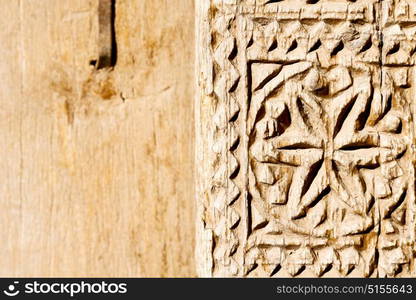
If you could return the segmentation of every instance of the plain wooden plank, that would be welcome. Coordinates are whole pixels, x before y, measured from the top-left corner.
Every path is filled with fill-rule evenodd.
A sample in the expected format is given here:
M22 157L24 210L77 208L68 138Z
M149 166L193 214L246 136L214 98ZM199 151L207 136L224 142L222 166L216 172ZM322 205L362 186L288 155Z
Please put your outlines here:
M194 240L193 130L193 1L118 0L116 22L118 53L117 65L113 71L105 70L96 71L89 63L97 57L97 1L25 0L2 1L0 39L2 43L0 69L2 76L0 119L1 160L0 198L3 204L0 213L0 236L3 242L0 252L0 276L194 276L193 244Z

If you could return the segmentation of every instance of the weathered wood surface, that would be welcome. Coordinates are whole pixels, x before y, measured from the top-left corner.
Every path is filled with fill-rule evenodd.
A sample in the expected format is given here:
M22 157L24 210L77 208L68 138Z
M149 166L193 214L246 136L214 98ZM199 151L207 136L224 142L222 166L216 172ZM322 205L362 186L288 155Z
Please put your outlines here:
M106 51L99 40L98 0L1 0L0 61L0 171L0 276L194 276L194 214L193 163L194 9L192 0L117 0L115 26L117 42L117 61L114 70L96 67L98 53Z
M313 0L206 0L197 2L197 41L198 93L196 102L197 160L201 162L197 173L198 183L197 232L198 274L202 276L356 276L387 277L416 276L415 259L416 218L414 159L415 97L416 2L408 0Z

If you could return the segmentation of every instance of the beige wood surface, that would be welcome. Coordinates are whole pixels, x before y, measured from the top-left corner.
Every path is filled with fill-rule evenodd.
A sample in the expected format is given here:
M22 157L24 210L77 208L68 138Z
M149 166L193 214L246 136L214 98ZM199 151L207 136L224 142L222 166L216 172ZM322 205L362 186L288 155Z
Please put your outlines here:
M194 276L194 264L193 109L194 4L192 0L116 0L116 15L117 63L114 70L104 69L97 70L89 63L97 59L98 47L97 0L0 0L1 15L0 46L0 171L0 276Z

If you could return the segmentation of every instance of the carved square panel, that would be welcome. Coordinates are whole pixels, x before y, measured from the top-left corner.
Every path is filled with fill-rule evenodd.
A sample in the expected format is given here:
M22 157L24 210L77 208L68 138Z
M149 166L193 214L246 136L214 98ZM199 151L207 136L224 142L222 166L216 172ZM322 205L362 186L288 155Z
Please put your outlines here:
M220 1L201 1L198 10L198 90L197 105L198 227L199 274L203 276L227 276L388 277L415 276L415 240L414 109L414 59L416 47L416 4L411 1L344 0Z

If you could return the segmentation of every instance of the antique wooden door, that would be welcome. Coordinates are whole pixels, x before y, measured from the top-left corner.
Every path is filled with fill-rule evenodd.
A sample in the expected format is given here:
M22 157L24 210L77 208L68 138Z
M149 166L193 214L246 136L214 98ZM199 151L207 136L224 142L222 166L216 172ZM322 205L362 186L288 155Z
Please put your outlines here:
M374 277L415 276L415 218L416 214L414 160L415 99L416 1L403 0L208 0L197 2L197 41L198 93L196 102L198 181L198 254L198 273L203 276L343 276Z

